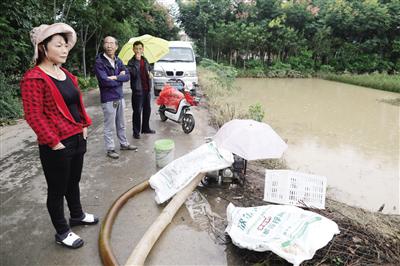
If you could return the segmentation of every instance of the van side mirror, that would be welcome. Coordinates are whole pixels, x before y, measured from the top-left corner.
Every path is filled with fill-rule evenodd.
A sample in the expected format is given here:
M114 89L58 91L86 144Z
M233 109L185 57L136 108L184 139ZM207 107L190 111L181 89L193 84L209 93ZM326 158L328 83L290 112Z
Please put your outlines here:
M200 64L199 63L201 60L200 56L196 55L195 58L196 64Z

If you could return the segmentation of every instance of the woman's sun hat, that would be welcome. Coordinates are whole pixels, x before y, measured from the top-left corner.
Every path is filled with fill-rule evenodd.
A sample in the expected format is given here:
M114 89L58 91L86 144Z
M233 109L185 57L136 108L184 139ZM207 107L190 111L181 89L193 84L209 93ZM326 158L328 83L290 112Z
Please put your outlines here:
M44 24L41 25L32 29L30 33L30 38L32 43L34 47L34 54L33 59L34 63L38 57L38 45L42 42L47 38L53 35L59 33L65 33L68 41L68 46L69 50L71 50L75 44L77 39L76 33L74 29L70 26L64 23L55 23L50 25Z

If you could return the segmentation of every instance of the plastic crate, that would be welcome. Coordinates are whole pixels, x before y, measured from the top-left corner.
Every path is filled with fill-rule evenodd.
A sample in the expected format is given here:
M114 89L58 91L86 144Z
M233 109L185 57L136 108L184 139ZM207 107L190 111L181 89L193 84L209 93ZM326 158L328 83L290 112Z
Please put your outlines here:
M325 201L327 182L327 178L325 177L288 170L266 170L265 177L264 197L264 201L312 208L325 209Z

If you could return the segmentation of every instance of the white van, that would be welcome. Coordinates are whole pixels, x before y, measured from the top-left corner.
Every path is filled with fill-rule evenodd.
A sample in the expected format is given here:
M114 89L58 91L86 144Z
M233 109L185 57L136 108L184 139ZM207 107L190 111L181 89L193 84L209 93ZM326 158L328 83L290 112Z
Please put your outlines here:
M180 41L169 41L170 48L170 52L154 64L154 93L157 97L167 81L174 80L182 80L188 87L190 89L198 83L198 78L197 74L196 65L195 55L192 46L190 42Z

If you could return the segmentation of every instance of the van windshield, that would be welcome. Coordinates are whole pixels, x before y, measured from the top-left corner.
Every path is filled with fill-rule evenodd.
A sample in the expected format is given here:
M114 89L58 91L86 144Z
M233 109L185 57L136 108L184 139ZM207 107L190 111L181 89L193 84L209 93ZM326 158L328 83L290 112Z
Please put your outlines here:
M191 48L181 47L170 47L169 53L159 60L159 61L174 62L194 62L194 58L193 53Z

